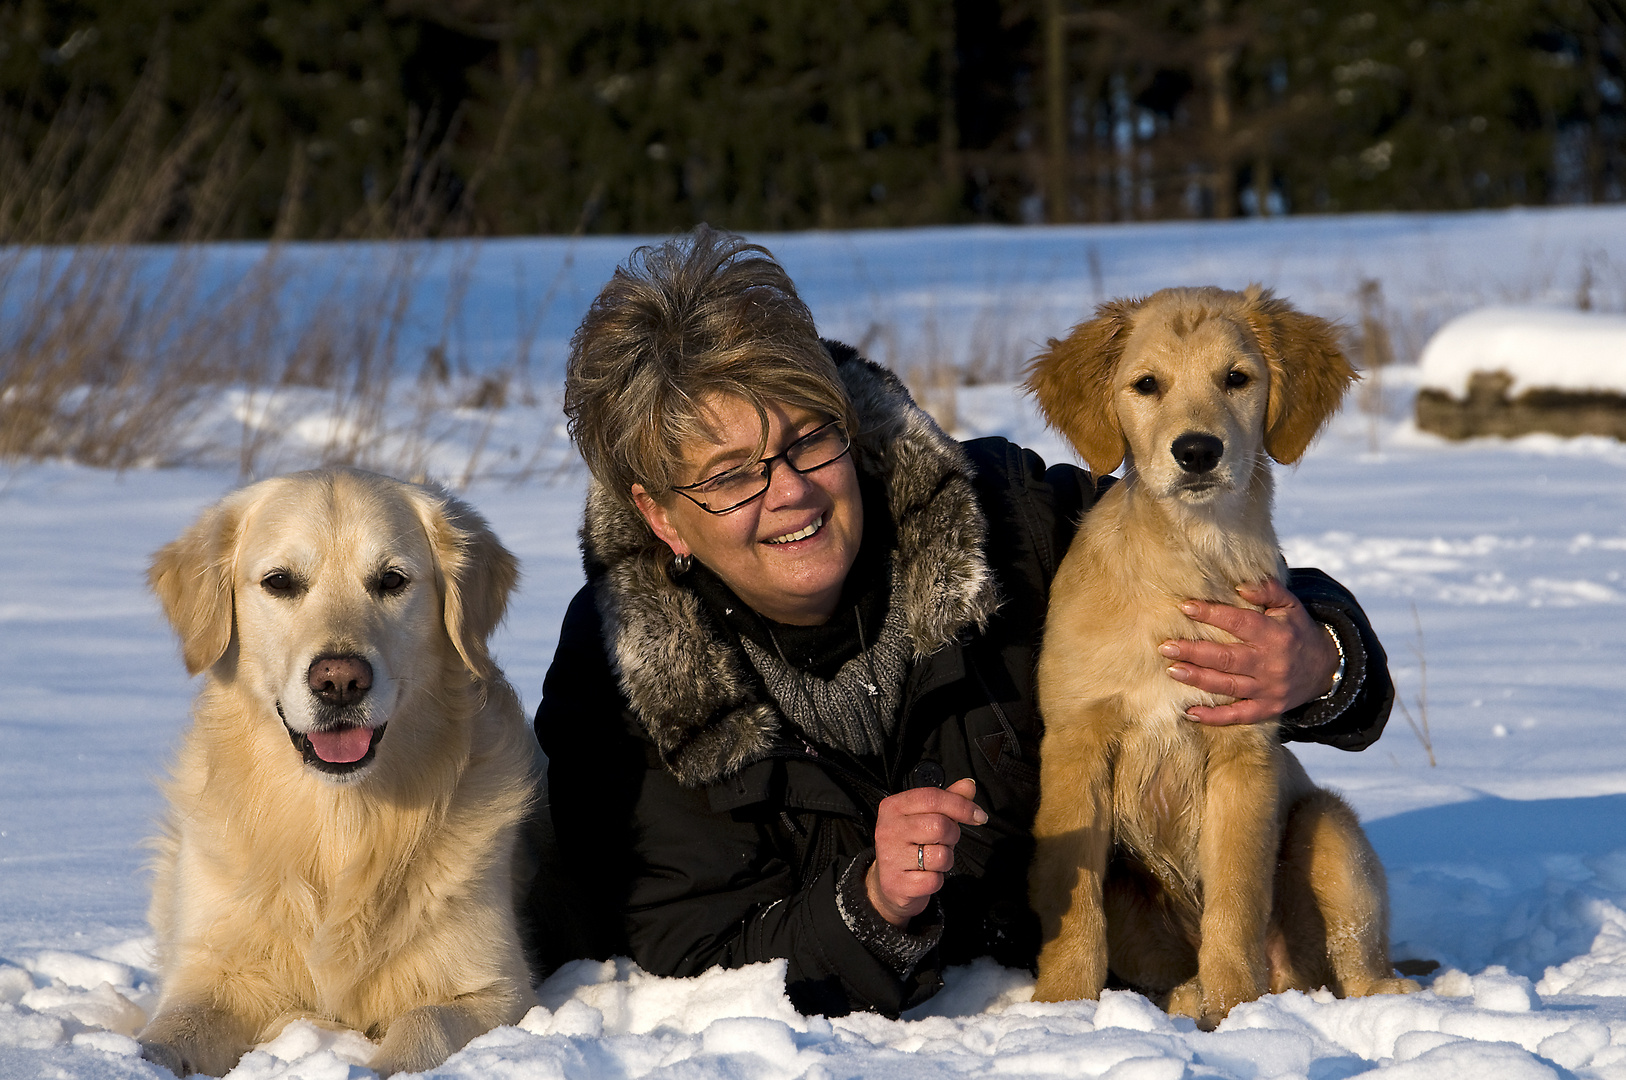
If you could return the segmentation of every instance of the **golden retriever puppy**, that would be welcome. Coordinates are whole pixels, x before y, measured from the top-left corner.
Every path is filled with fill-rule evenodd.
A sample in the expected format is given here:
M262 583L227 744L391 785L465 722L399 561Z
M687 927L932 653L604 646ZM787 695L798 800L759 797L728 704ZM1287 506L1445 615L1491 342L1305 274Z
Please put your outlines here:
M1243 294L1210 288L1165 290L1144 299L1111 302L1036 359L1027 384L1051 422L1069 438L1098 477L1127 462L1125 473L1085 517L1054 582L1038 670L1038 700L1045 722L1030 893L1043 930L1036 999L1098 998L1109 972L1211 1030L1233 1006L1269 991L1326 986L1343 996L1414 990L1417 984L1394 978L1387 957L1387 894L1382 868L1351 810L1337 796L1315 787L1270 723L1210 728L1183 717L1190 706L1229 702L1169 679L1158 645L1168 639L1235 640L1184 615L1179 604L1191 598L1240 605L1236 585L1287 575L1271 521L1272 459L1297 462L1354 377L1331 326L1254 287Z
M157 853L150 919L157 941L163 989L156 1013L139 1036L145 1056L179 1074L228 1072L244 1052L297 1017L358 1030L381 1043L370 1066L381 1073L432 1068L481 1032L520 1019L535 1000L516 929L511 876L514 841L535 784L536 750L514 693L493 664L486 645L518 577L517 563L473 510L442 492L358 471L323 469L260 482L226 497L153 558L149 579L178 635L189 672L207 672L166 791L170 806Z

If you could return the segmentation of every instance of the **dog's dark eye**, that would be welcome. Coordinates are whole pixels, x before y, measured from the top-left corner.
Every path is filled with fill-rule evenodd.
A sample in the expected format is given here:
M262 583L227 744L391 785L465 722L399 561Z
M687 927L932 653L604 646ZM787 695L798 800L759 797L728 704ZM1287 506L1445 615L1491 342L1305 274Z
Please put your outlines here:
M1251 381L1248 374L1241 371L1234 370L1229 372L1225 378L1225 387L1234 389L1244 387Z
M385 571L378 580L378 588L380 592L388 594L396 592L404 588L408 583L407 577L398 570L391 569Z
M295 583L291 574L284 570L274 570L264 576L261 580L261 585L265 590L274 594L287 594L293 591Z
M1142 377L1133 384L1133 388L1138 394L1145 395L1151 395L1157 393L1159 388L1157 380L1155 376L1147 375Z

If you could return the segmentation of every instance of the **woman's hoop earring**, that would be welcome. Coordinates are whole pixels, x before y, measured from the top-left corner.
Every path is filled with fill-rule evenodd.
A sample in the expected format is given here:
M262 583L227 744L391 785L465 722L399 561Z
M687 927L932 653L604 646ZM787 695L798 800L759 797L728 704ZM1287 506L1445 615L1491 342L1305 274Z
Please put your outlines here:
M692 555L687 553L682 554L674 554L671 565L671 568L673 576L681 576L687 573L690 569L692 565Z

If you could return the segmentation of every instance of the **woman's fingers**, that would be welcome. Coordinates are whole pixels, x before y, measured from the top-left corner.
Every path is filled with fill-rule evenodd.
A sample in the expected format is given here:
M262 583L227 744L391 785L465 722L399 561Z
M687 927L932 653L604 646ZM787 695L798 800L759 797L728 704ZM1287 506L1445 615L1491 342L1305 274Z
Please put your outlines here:
M987 814L971 800L975 793L975 780L965 778L946 788L921 787L909 789L891 796L881 802L877 832L880 828L880 820L892 816L903 818L936 814L963 824L981 825L987 822Z
M925 875L943 875L952 870L954 865L954 849L952 845L926 843L922 844L900 845L886 851L877 851L877 862L884 860L888 864L883 870L911 876L903 883L912 893L927 896L936 891L935 887L928 889L924 887L930 884Z
M897 837L901 846L918 845L940 845L952 848L959 840L961 832L959 824L945 815L937 814L923 814L909 817Z
M1158 651L1173 662L1167 670L1172 679L1205 691L1239 699L1229 705L1192 707L1190 716L1210 725L1254 723L1272 718L1325 692L1337 664L1337 650L1327 629L1313 619L1294 595L1278 582L1273 579L1237 589L1243 599L1266 609L1262 611L1192 600L1181 606L1190 618L1221 628L1237 638L1236 642L1177 640L1164 642Z
M941 876L952 870L954 865L954 850L951 845L933 844L918 845L904 856L906 873L927 873Z

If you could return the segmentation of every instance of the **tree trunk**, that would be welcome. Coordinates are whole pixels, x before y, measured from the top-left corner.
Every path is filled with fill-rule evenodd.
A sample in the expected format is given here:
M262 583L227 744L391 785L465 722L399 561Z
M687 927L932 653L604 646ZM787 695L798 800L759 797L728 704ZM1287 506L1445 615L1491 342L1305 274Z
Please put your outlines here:
M1045 5L1047 167L1045 198L1048 221L1061 223L1070 219L1067 181L1069 172L1069 153L1066 117L1066 79L1065 64L1066 20L1060 0L1047 0Z

